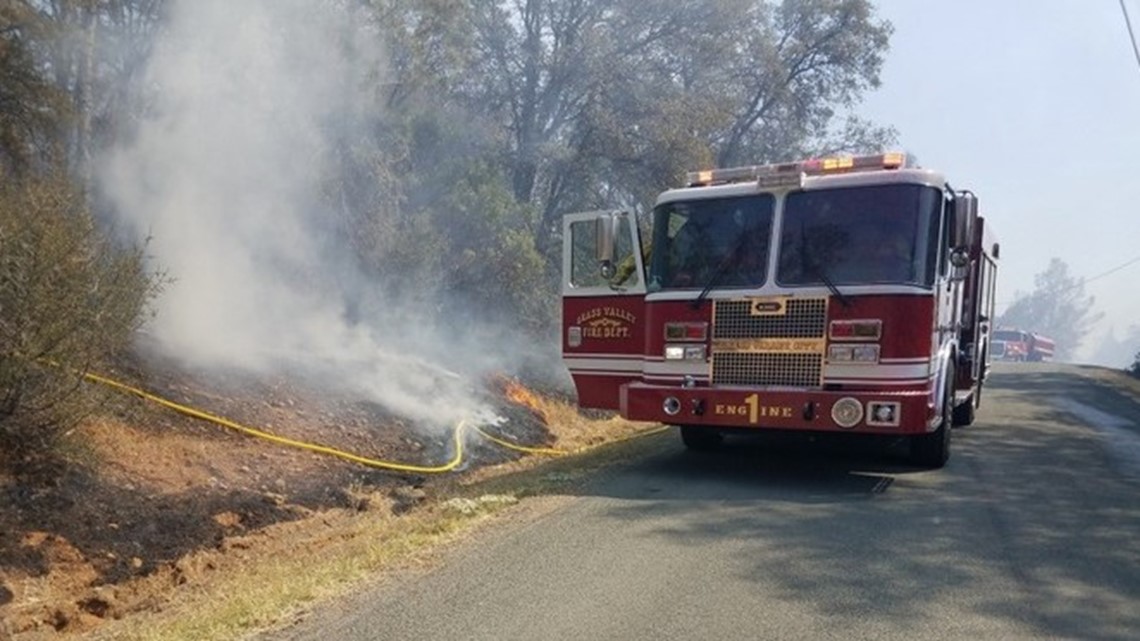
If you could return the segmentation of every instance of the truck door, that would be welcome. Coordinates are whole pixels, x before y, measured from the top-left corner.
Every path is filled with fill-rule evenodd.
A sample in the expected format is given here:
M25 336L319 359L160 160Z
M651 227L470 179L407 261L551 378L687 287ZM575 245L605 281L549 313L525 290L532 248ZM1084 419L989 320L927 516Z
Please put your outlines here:
M645 272L642 248L635 218L626 212L594 211L566 215L563 220L562 295L562 355L576 386L580 406L619 410L621 385L642 378L645 343ZM603 264L600 259L603 255L610 259Z

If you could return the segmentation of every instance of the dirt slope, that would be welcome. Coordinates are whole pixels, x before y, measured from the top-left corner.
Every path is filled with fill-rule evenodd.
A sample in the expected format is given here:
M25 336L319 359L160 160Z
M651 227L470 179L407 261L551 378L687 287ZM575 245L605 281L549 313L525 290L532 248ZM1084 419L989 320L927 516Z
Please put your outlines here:
M261 440L138 401L125 403L129 418L104 417L88 421L69 438L68 464L53 471L53 481L30 483L0 476L0 639L63 638L94 630L105 620L162 608L178 599L179 591L259 555L334 540L337 522L358 509L406 510L430 495L438 478L389 472ZM452 438L446 429L425 435L378 407L323 390L232 375L227 380L203 379L182 372L146 382L148 388L169 399L290 438L320 443L368 457L431 465L448 459ZM530 392L504 379L486 382L486 398L506 420L500 432L521 443L542 445L553 443L540 412L526 405ZM519 456L487 442L468 439L467 470ZM388 497L377 506L375 496Z

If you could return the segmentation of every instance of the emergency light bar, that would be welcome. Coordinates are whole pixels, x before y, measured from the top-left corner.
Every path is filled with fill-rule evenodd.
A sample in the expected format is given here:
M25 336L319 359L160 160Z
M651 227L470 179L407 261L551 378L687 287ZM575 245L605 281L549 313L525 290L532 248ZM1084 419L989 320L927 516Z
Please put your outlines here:
M913 156L898 151L880 154L849 157L834 157L784 163L687 172L687 182L690 187L694 187L755 181L763 189L800 185L803 176L821 175L862 171L898 169L917 165Z

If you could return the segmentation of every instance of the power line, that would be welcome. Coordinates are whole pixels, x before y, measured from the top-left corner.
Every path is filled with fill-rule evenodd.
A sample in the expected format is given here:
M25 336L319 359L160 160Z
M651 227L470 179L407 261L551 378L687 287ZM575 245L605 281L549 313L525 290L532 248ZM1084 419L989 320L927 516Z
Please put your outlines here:
M1137 62L1138 66L1140 66L1140 47L1138 47L1135 35L1132 26L1125 2L1125 0L1119 0L1120 5L1122 10L1129 35L1132 46Z
M1140 262L1140 255L1129 260L1124 263L1097 275L1083 280L1082 283L1090 282L1104 277L1114 273L1132 265Z
M1052 294L1059 294L1081 288L1088 283L1108 276L1140 262L1140 256L1136 256L1114 267L1093 276L1086 278L1077 278L1075 282L1070 286L1055 292L1049 292ZM998 307L1008 307L1024 296L1012 300L998 301L994 305Z

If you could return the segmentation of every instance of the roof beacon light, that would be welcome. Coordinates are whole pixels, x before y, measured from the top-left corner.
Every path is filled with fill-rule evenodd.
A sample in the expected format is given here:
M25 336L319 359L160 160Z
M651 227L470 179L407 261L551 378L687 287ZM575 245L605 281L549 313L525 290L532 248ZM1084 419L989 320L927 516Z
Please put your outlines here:
M801 186L803 176L823 175L852 172L895 170L917 165L914 158L902 152L890 152L881 154L861 156L841 156L775 164L746 166L688 172L687 183L691 188L734 183L755 182L762 189L795 188Z
M823 160L823 172L830 172L853 169L855 165L854 158L848 157L835 157L831 158L827 158Z
M883 154L882 166L886 169L897 169L907 165L907 159L906 154L895 152Z

